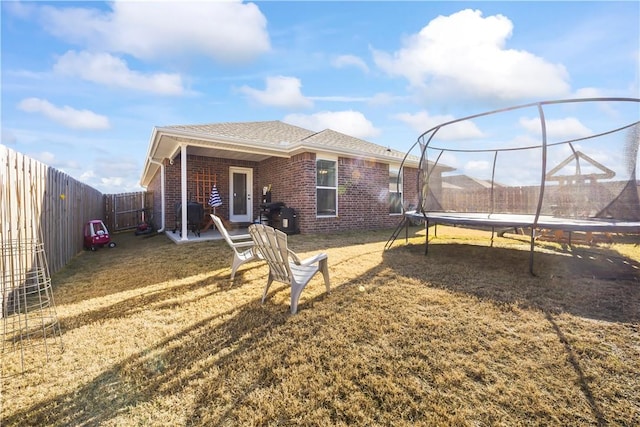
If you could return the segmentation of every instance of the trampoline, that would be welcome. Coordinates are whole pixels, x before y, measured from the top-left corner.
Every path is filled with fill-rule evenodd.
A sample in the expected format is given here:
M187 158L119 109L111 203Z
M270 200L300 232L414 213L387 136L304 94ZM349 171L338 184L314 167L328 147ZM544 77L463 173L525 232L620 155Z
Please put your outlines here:
M425 254L429 253L429 225L443 224L479 228L491 227L492 235L498 229L520 228L530 230L530 253L529 270L532 275L536 238L545 230L552 230L606 233L640 233L640 202L636 172L640 139L640 98L587 98L537 102L487 112L449 121L436 126L421 134L405 156L401 165L418 149L419 171L417 180L418 208L404 212L403 219L387 243L387 249L410 222L425 221Z

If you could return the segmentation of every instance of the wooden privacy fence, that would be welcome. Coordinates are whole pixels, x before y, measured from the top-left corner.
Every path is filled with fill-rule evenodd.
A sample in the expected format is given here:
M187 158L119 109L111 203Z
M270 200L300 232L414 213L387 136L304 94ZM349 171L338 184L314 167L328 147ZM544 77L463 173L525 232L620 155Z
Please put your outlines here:
M35 160L0 145L0 241L4 247L16 246L27 241L38 241L43 244L50 272L56 272L82 250L83 242L83 234L82 225L90 219L103 217L104 208L103 195L97 190L74 179L64 173ZM27 269L30 259L10 261L21 262Z
M29 278L41 280L40 276L47 276L58 271L83 249L83 224L92 219L103 219L111 232L136 227L141 221L143 208L152 206L152 193L144 192L104 195L99 191L70 177L66 174L0 144L0 319L7 310L7 303L11 295L21 287L29 287Z
M131 193L109 194L104 195L104 215L103 219L108 229L113 232L135 228L144 220L149 221L152 214L151 208L153 205L153 192L129 192Z
M506 212L520 214L524 214L535 212L537 205L540 192L539 187L498 187L493 190L489 189L457 190L449 190L443 191L440 197L440 203L445 210L450 210L460 212Z
M540 186L525 186L521 187L497 187L492 190L488 188L468 190L462 189L447 189L442 191L438 198L439 203L444 210L460 212L484 212L522 214L535 214L539 202L540 192ZM610 181L608 182L591 183L580 185L546 185L541 213L548 215L561 215L566 217L579 218L588 217L598 213L614 200L614 195L622 194L627 181ZM629 205L626 209L630 212L635 213L638 207ZM620 213L624 206L620 201L616 208ZM640 198L640 186L636 187Z

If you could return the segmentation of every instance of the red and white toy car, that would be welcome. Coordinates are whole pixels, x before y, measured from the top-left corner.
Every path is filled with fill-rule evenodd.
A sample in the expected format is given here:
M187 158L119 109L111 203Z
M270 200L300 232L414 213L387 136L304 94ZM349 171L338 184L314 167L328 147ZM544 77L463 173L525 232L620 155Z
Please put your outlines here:
M107 245L111 248L115 247L116 243L111 240L108 230L102 220L90 220L85 224L84 231L84 244L85 248L94 251L99 247Z

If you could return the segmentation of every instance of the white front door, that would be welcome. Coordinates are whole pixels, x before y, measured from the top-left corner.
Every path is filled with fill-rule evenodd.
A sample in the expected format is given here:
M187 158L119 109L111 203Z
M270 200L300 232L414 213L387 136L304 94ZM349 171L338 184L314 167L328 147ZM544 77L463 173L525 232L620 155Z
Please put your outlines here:
M232 222L253 222L252 195L253 184L252 169L248 168L234 167L230 167L230 214L229 220Z

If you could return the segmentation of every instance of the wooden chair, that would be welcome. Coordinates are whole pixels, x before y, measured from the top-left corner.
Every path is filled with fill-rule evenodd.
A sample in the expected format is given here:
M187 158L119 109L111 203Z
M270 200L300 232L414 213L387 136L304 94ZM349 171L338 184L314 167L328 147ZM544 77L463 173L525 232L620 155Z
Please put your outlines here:
M237 269L242 265L246 263L260 258L257 252L254 251L254 244L250 234L236 235L230 235L223 224L222 219L213 214L209 214L215 226L224 238L227 243L234 251L234 255L232 263L231 280L233 280Z
M328 268L328 256L324 252L302 260L288 248L287 235L281 231L262 224L251 224L248 229L255 245L255 249L269 265L269 277L261 300L264 304L270 285L274 280L291 285L291 313L296 314L300 296L303 290L316 273L321 272L323 275L327 293L330 293L330 282Z

